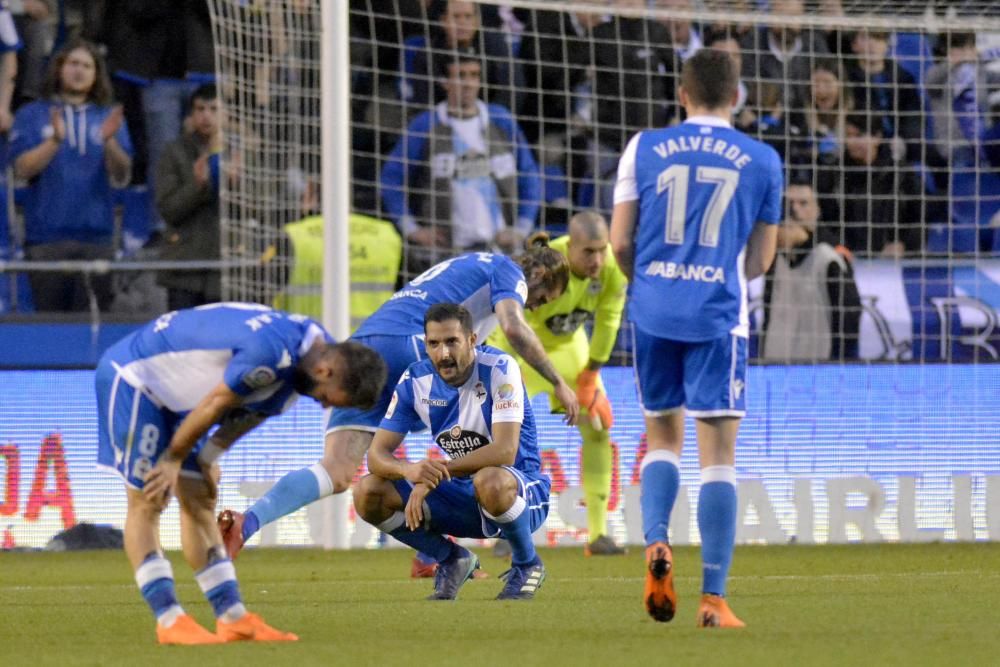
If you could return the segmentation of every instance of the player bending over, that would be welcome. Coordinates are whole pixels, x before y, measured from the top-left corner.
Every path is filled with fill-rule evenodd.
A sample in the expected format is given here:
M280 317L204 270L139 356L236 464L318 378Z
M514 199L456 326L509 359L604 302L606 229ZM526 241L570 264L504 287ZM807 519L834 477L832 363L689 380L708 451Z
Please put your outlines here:
M735 464L736 433L746 408L747 281L766 272L775 256L777 225L781 219L783 178L780 159L773 149L730 128L730 116L737 97L738 72L728 53L704 48L683 63L679 95L688 120L672 128L640 132L629 141L620 161L611 232L612 245L619 264L630 280L628 313L634 327L638 389L645 417L649 449L641 465L641 507L648 563L644 599L648 613L657 621L669 621L677 610L667 526L679 487L679 464L684 434L684 407L695 418L701 475L697 517L702 543L703 581L698 626L743 627L725 600L726 582L734 547L737 506Z
M470 313L460 305L443 303L432 306L425 314L426 348L429 359L412 364L400 380L368 455L369 474L354 489L354 502L360 517L402 542L439 561L432 600L452 600L480 564L476 555L443 536L482 538L501 536L512 544L512 568L504 575L505 585L496 599L532 599L545 578L545 570L532 542L531 534L543 524L548 512L550 479L541 472L533 415L525 394L519 368L513 358L494 347L478 346ZM392 456L408 433L429 428L436 443L450 459L446 461L427 459L409 464Z
M622 318L627 280L617 265L609 246L607 224L601 215L591 210L575 214L570 220L567 235L554 240L550 246L566 256L570 269L568 286L560 297L527 313L527 320L541 341L548 356L562 377L575 389L583 411L588 414L577 423L582 439L582 477L590 540L585 548L585 555L618 555L626 552L607 535L607 505L611 487L613 458L609 430L613 424L613 413L598 371L610 357ZM527 390L531 396L547 391L547 384L529 367L522 367ZM493 337L498 347L516 355L499 330ZM592 335L588 338L584 325L587 318L593 318ZM557 404L550 394L550 405Z
M374 351L356 342L335 343L318 324L303 316L291 315L255 304L221 303L167 313L109 348L99 362L95 378L98 409L98 465L112 469L125 480L127 499L124 547L142 595L157 618L157 640L162 644L205 644L239 640L294 641L297 635L272 628L243 605L233 565L227 556L214 517L220 471L215 460L239 438L267 418L285 412L302 393L326 406L371 406L385 385L385 365ZM178 603L171 564L163 555L159 534L160 516L174 493L179 500L182 550L217 618L215 634L200 626Z

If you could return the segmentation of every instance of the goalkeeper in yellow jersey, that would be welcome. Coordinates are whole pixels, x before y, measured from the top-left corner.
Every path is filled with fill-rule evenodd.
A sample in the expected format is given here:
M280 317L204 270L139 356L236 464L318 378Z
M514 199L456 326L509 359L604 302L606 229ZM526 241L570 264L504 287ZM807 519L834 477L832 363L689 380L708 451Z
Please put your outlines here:
M570 281L565 291L559 298L525 313L527 321L538 336L555 368L571 387L575 387L580 402L581 416L578 425L583 441L582 458L582 479L585 495L590 540L585 549L587 555L621 555L625 551L607 535L607 507L612 477L613 458L609 434L613 421L612 409L599 375L599 368L609 359L621 321L626 297L627 279L619 268L609 246L607 223L599 213L587 211L574 215L569 223L568 234L551 242L550 246L567 257L570 268ZM526 364L521 363L522 373L529 396L548 391L550 404L558 405L551 395L551 385ZM489 342L513 354L512 348L498 329ZM593 316L592 334L589 341L583 323ZM540 236L547 237L543 232L528 239L527 245Z

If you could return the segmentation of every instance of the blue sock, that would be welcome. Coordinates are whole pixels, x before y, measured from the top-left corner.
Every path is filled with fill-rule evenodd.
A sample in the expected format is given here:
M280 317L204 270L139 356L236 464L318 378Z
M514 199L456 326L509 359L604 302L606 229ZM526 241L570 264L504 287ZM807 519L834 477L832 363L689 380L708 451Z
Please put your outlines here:
M405 515L401 512L395 512L391 517L378 525L379 529L439 563L452 555L455 544L439 534L429 532L422 527L412 531L405 526Z
M703 570L703 593L724 596L726 592L726 581L731 563L734 548L736 528L737 496L735 482L735 469L731 466L711 466L702 470L702 480L698 502L697 517L700 534Z
M250 538L259 528L293 512L306 505L333 493L333 486L328 474L321 464L317 463L309 467L297 470L285 475L264 495L257 500L249 509L245 517L242 532L244 541Z
M418 551L416 558L423 564L428 565L433 564L438 562L433 557L428 554L423 553Z
M166 627L172 625L176 618L184 613L177 600L171 564L161 555L157 553L151 553L135 572L135 579L143 597L153 612L159 623Z
M669 519L677 497L680 485L679 474L679 458L674 452L662 449L647 452L641 465L641 487L640 504L645 542L647 546L657 542L668 542Z
M203 593L212 606L215 616L231 622L243 616L247 612L242 602L234 568L230 559L224 558L211 563L195 575L196 580Z
M512 506L505 512L499 516L495 516L483 510L483 513L501 530L501 536L509 542L511 547L512 565L522 567L530 566L540 562L532 540L532 535L530 527L530 517L525 499L521 496L517 496Z

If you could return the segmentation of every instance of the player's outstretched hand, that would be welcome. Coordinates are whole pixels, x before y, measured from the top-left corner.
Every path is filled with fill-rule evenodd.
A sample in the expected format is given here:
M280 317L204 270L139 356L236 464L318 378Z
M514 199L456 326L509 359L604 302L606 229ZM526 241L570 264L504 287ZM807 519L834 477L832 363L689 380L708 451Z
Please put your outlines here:
M555 396L565 408L565 422L569 425L576 425L579 417L580 405L575 392L568 386L565 381L560 380L559 384L555 386L554 391Z
M428 487L421 483L417 483L412 489L404 512L406 525L411 531L415 530L421 526L423 521L423 503L430 491Z
M407 480L414 484L424 484L428 487L428 491L434 489L441 481L450 480L450 474L444 461L440 460L435 460L426 459L412 463L407 466L405 476Z
M173 459L167 456L162 456L152 470L147 474L143 491L144 497L156 506L161 508L165 508L176 487L180 469L181 461Z

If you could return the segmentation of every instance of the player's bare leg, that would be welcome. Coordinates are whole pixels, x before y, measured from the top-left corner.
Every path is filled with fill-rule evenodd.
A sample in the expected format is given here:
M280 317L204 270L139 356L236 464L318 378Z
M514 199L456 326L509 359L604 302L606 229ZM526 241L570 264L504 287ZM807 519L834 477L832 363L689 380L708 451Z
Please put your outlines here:
M292 633L280 631L268 625L257 615L247 611L242 601L233 564L226 554L215 520L216 498L215 494L216 484L209 484L203 479L182 475L178 482L178 497L181 507L181 524L182 546L187 562L195 572L195 578L212 607L216 617L216 635L222 641L294 641L299 638Z
M697 618L698 627L745 627L744 623L731 611L725 598L726 582L734 548L736 527L735 443L741 419L734 417L697 418L696 426L702 482L698 504L698 523L702 541L703 578L702 595Z
M641 465L641 504L646 550L646 571L643 600L647 612L655 621L668 622L674 617L677 607L677 598L673 581L673 562L668 533L670 515L679 489L679 462L683 447L684 425L683 407L656 415L646 415L648 451Z
M146 499L141 490L129 488L127 492L127 511L124 535L125 551L135 573L135 579L143 596L157 617L157 639L159 643L191 645L221 643L220 639L197 623L193 618L185 613L177 600L171 563L162 554L159 537L159 528L162 508Z
M327 433L324 442L324 455L317 464L285 475L279 482L253 504L245 514L228 509L221 512L218 517L218 527L230 558L236 558L246 541L263 526L310 503L332 494L348 491L373 437L373 432L350 429L342 429Z

